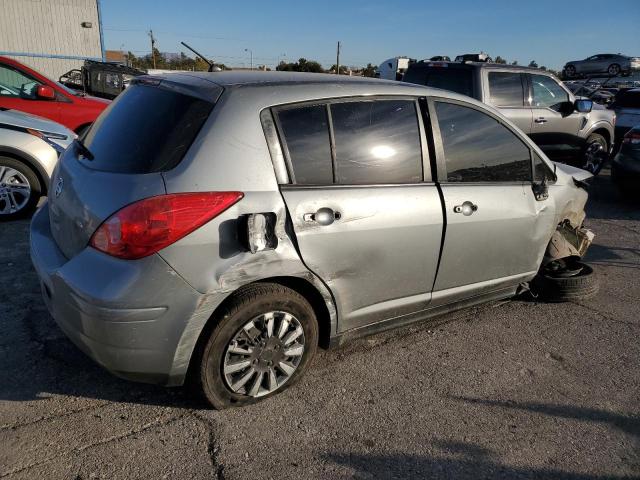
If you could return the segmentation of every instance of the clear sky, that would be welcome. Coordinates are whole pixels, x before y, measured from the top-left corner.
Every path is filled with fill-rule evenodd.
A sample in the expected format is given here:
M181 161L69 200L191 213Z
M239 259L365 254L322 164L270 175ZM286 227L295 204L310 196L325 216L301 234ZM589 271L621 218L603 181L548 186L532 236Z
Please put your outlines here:
M620 53L640 56L640 0L616 0L612 2L585 0L537 0L528 2L499 0L448 0L435 2L424 0L398 0L394 1L362 0L323 1L255 0L220 1L208 0L101 0L106 48L130 50L140 56L150 52L150 42L146 33L151 27L157 39L157 47L164 52L188 52L178 43L183 40L213 59L231 66L249 65L249 55L244 48L253 50L254 64L276 65L285 53L287 62L303 57L316 60L328 67L335 63L336 41L342 41L341 63L352 66L379 64L387 58L402 55L420 59L438 55L455 55L482 51L524 64L536 59L538 64L558 69L568 60L581 59L596 53Z

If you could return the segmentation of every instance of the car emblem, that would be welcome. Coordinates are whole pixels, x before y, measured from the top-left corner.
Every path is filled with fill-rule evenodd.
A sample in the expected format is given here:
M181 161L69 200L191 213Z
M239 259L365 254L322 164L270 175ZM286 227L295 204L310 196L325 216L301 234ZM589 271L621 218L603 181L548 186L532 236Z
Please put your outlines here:
M63 188L64 182L62 178L59 178L55 188L55 196L56 198L59 197L62 192Z

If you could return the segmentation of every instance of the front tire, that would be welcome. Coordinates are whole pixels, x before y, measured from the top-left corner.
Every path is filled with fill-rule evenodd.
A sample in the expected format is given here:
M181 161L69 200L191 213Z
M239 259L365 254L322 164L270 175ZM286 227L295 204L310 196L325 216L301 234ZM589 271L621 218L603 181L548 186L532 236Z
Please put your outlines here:
M305 298L292 289L274 283L261 283L249 286L237 292L219 314L217 323L205 344L200 361L199 383L206 398L214 408L220 409L251 404L279 393L293 385L302 375L317 350L318 338L318 327L313 308Z
M42 187L39 179L33 170L24 163L14 158L0 156L0 221L8 221L26 217L32 213L36 208L42 192Z
M599 134L593 132L587 139L582 155L581 168L590 172L595 175L599 173L605 164L608 158L608 150L609 146L606 138Z
M575 66L571 65L570 65L566 67L565 72L565 73L568 78L572 78L576 76L576 70Z
M549 302L566 302L586 299L591 298L597 294L599 290L599 282L592 268L587 264L580 262L560 259L545 267L539 277L540 291L540 295L543 300Z

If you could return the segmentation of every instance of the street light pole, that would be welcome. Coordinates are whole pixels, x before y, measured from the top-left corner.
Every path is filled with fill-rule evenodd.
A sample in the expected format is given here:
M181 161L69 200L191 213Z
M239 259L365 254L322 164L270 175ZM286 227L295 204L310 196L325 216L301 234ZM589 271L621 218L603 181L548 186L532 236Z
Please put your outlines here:
M250 69L253 70L253 54L251 49L245 48L244 51L250 53Z

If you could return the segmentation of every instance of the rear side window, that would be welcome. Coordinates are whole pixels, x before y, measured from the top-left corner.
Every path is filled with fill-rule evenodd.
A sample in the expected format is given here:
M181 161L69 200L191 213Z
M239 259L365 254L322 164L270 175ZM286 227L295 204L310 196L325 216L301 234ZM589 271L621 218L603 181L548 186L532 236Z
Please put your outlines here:
M451 91L468 96L473 96L473 80L471 68L464 68L443 66L435 67L418 67L410 67L404 77L404 81L408 82Z
M336 184L412 183L421 181L422 175L420 137L415 102L408 100L380 100L377 101L337 103L330 105L335 141L335 172Z
M489 115L474 109L455 104L436 102L436 111L445 157L448 182L511 182L530 181L532 177L530 150L516 135Z
M524 91L520 73L500 72L490 72L488 76L491 103L496 106L513 107L522 107L524 104Z
M294 182L298 184L331 184L333 180L331 149L326 104L282 109L277 114L278 118L293 171Z
M120 95L100 116L87 133L84 143L94 156L92 161L83 161L83 165L96 170L118 173L133 173L137 174L166 171L172 169L180 162L212 110L214 103L160 87L144 85L133 85Z

